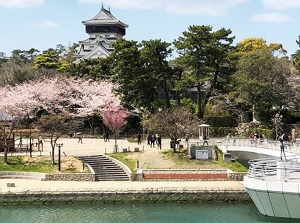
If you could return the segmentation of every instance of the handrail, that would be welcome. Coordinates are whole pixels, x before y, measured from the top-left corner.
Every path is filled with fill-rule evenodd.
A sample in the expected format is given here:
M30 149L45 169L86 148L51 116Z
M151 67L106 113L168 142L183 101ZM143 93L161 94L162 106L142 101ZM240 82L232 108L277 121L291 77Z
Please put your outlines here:
M289 156L285 159L283 160L276 158L257 159L249 161L249 168L247 176L251 178L260 179L264 180L269 176L279 175L283 175L284 180L288 179L290 174L296 172L300 172L300 156L292 155L294 156ZM292 179L300 179L300 174L294 174Z

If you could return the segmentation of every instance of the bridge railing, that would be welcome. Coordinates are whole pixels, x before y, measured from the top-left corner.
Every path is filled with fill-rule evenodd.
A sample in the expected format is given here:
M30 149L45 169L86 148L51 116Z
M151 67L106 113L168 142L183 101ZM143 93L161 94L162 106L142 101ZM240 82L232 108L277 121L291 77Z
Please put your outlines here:
M270 179L285 180L283 181L294 180L300 180L300 156L294 155L296 156L289 156L284 159L284 160L276 158L262 159L258 159L249 161L249 168L247 176L251 178L259 179L263 180Z
M233 137L228 139L224 138L218 139L213 139L212 142L214 145L227 146L238 146L251 147L262 148L267 149L280 150L280 146L281 144L279 141L275 140L270 140L266 139L260 140L245 138L235 138ZM285 150L286 152L290 152L295 154L299 154L300 150L300 144L299 140L294 142L289 142L285 144L284 143Z

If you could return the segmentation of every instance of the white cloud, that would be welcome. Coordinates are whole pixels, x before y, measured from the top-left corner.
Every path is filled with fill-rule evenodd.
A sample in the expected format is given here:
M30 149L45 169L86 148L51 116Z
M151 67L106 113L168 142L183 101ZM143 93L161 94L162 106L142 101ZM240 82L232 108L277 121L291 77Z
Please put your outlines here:
M43 3L44 5L44 0L0 0L0 7L2 6L12 8L23 8L40 7Z
M208 1L204 0L194 0L184 1L178 0L174 2L171 2L165 6L167 11L171 13L182 15L195 15L216 16L220 16L225 15L228 13L229 9L243 3L250 2L247 0L221 0L223 1L212 0Z
M291 20L291 17L285 15L280 13L263 13L259 14L255 14L252 18L252 22L266 22L277 23L281 23L286 22Z
M58 27L59 25L51 21L48 21L46 20L40 23L32 23L31 26L38 29L46 30Z
M99 4L103 4L102 3L106 6L117 8L126 8L145 9L149 9L156 8L160 7L164 5L165 0L151 0L153 1L147 0L79 0L79 3Z
M279 10L292 9L296 8L300 8L300 0L261 0L263 1L263 5L267 8Z
M80 3L101 4L103 2L105 6L107 5L111 7L118 8L130 8L145 9L162 8L166 10L167 12L176 14L181 15L200 15L219 16L227 14L229 9L234 7L240 4L249 2L252 0L190 0L131 0L79 0L79 4Z

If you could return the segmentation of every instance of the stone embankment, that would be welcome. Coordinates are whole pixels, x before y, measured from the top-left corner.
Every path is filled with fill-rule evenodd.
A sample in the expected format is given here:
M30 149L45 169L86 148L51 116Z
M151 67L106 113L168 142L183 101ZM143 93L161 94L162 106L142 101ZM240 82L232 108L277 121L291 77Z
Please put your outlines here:
M225 170L142 170L135 174L131 174L131 181L105 181L97 182L93 173L83 174L55 174L33 173L11 172L1 172L0 177L0 205L17 205L66 204L73 204L86 203L91 204L100 203L110 203L114 204L127 203L168 203L172 202L177 203L205 203L210 202L233 203L240 202L244 203L252 202L243 185L242 180L245 173L235 173Z
M202 203L214 202L223 203L249 203L251 201L246 191L242 190L210 190L208 189L200 190L196 188L145 188L141 190L132 189L128 188L124 190L115 189L103 191L88 189L73 191L60 190L52 191L27 191L3 193L0 194L0 205L30 205L53 204L74 204L87 203L91 204L100 203L100 204L107 203L115 204L126 203Z

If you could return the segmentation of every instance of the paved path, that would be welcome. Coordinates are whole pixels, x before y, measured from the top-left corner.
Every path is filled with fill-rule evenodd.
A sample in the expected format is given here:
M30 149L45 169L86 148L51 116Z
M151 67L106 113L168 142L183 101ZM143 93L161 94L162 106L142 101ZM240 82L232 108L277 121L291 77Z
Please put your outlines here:
M21 179L0 179L0 193L13 192L38 191L58 191L62 192L73 191L110 191L115 190L119 191L144 190L176 190L180 191L184 190L209 191L231 190L238 191L244 191L245 189L242 182L224 181L187 181L165 182L164 181L158 182L113 181L89 182L79 182L65 181L61 182L49 181L44 181ZM67 155L77 156L80 155L92 155L109 153L113 153L114 144L114 140L110 140L110 142L104 142L103 139L83 138L83 143L78 143L78 138L60 138L57 143L62 143L61 152ZM122 151L124 147L133 151L135 147L139 147L140 150L158 150L159 148L152 148L144 141L140 146L136 143L130 143L126 140L117 140L118 147ZM50 143L46 141L44 144L43 152L38 152L37 148L33 147L33 155L49 155L51 150ZM170 149L169 139L162 139L162 149ZM15 183L15 187L7 187L7 183ZM14 155L19 155L27 153L15 153Z
M111 141L105 143L103 139L91 138L83 138L82 143L78 143L78 138L58 138L58 143L62 144L61 152L71 156L90 155L95 155L99 154L112 153L114 148L115 142L114 140L109 140ZM140 151L147 150L158 150L158 147L152 148L144 141L140 146L136 143L131 143L124 139L118 139L117 143L119 151L122 152L126 148L127 150L134 151L134 148L138 147ZM37 147L33 146L33 151L32 155L49 155L51 151L50 141L47 140L43 142L44 147L42 152L38 151ZM162 149L170 149L169 139L162 139ZM26 151L21 153L15 153L12 155L26 155ZM56 155L58 149L55 149Z
M186 190L201 191L221 191L225 190L234 191L245 191L245 189L242 182L236 181L187 181L167 182L163 181L157 182L120 181L112 181L90 182L85 182L63 181L61 182L51 181L27 180L23 179L0 179L0 193L13 192L24 192L28 191L32 192L37 191L61 192L80 191L130 191L149 190L154 191L161 190L159 191L165 190L182 191ZM15 183L15 187L7 187L7 183Z

